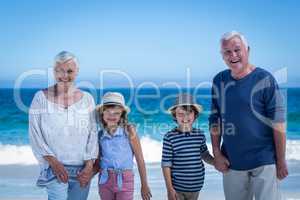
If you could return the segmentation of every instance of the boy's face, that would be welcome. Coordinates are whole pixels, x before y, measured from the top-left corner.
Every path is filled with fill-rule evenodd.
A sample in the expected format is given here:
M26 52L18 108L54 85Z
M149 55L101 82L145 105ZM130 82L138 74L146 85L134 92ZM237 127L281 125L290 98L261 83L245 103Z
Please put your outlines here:
M175 110L175 115L177 122L180 127L189 128L191 128L193 123L195 119L195 114L193 110L192 109L188 110L188 111L179 106Z
M120 106L116 106L114 107L106 108L103 112L103 119L105 122L107 126L108 127L113 127L118 125L121 118L121 117L123 110Z

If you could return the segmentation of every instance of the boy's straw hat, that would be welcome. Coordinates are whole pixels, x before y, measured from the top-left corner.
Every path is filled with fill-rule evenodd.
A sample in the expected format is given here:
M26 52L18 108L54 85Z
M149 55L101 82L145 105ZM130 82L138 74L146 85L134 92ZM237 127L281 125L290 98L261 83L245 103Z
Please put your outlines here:
M168 109L168 113L171 114L173 109L174 109L179 106L194 106L198 112L199 113L201 113L203 109L202 110L202 106L194 102L193 96L190 96L192 95L185 93L181 93L183 94L179 94L176 99L175 103Z
M101 104L97 105L96 110L99 111L101 110L104 105L117 105L123 107L128 114L130 112L130 108L129 107L125 105L125 101L123 95L121 93L115 92L108 92L106 93L105 93L102 99Z

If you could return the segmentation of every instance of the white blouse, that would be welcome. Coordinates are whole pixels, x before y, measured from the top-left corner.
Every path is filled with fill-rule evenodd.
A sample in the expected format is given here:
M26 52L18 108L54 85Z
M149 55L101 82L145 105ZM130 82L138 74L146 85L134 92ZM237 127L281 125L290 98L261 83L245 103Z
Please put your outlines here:
M59 104L53 102L47 99L43 91L38 91L33 98L29 111L29 137L33 152L41 167L41 170L48 168L49 166L48 162L42 156L50 155L56 157L63 165L83 165L85 160L97 159L98 153L98 143L97 128L95 110L95 103L93 97L88 93L83 91L83 97L78 101L66 108Z

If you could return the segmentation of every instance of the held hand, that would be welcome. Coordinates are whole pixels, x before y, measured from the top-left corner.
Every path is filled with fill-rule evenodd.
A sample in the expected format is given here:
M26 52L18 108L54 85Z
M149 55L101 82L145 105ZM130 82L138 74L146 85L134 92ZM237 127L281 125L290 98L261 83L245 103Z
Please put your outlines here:
M173 187L172 189L168 190L168 200L178 200L177 194L175 190L174 189Z
M142 185L141 190L141 195L143 200L150 200L150 199L152 196L150 189L148 186L149 185Z
M77 177L78 181L79 179L80 187L86 187L92 178L93 176L93 166L87 165L86 165L83 170L82 170L78 173Z
M215 156L214 161L214 165L217 170L223 173L227 172L230 164L227 158L221 153L216 155Z
M52 158L50 162L49 160L49 165L50 165L54 173L57 177L58 180L64 183L67 183L68 181L68 174L63 164L59 162L56 158L53 158L53 160Z
M285 160L281 160L283 161L277 161L276 165L277 177L279 180L283 180L284 178L288 176L288 170L287 165Z

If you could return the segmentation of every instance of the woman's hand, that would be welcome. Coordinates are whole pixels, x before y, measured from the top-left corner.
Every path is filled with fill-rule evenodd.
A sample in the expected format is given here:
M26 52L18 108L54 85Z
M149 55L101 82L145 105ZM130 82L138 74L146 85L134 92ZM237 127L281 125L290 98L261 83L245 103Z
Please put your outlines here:
M51 156L45 156L44 158L47 160L50 166L54 173L57 177L58 180L64 183L67 183L69 178L68 175L67 171L62 163L59 162L55 157Z
M150 200L150 199L152 196L150 189L147 184L146 185L142 185L141 190L141 195L143 200Z
M93 163L92 161L88 161L83 169L84 170L82 170L78 173L77 178L80 184L80 187L86 187L92 178L94 174L93 169Z

